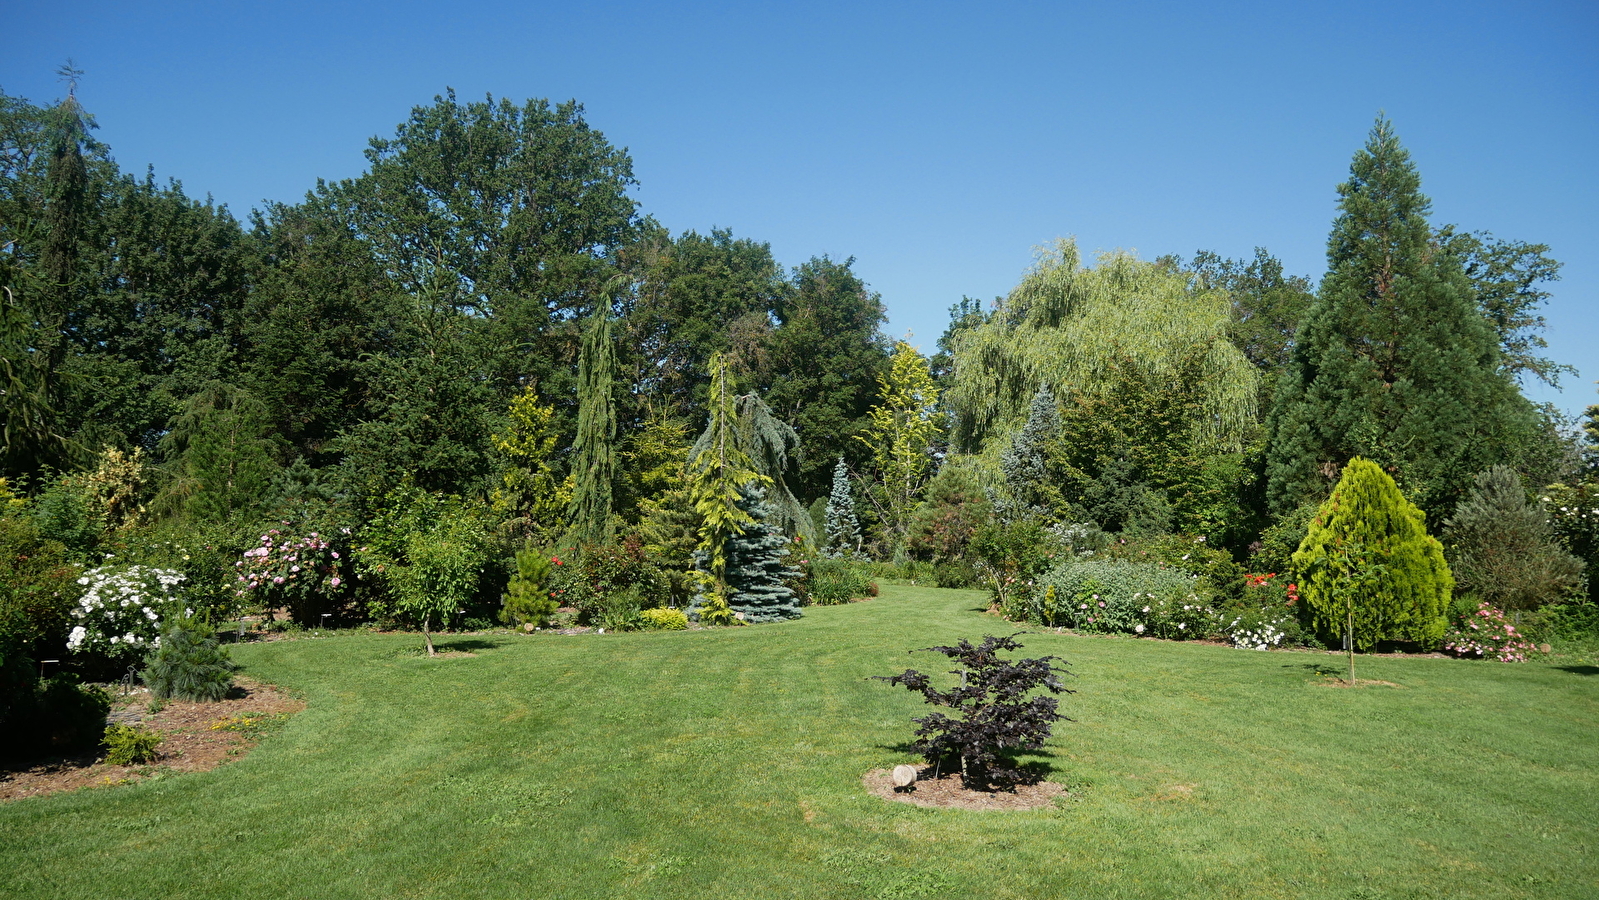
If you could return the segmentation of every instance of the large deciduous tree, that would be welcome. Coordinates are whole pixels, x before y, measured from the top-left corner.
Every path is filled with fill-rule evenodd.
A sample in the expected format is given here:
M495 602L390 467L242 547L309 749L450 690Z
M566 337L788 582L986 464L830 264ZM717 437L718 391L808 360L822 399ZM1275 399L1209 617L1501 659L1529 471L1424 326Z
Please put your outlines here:
M1478 308L1457 255L1434 248L1426 216L1431 203L1420 191L1420 176L1387 120L1379 117L1365 146L1354 156L1349 180L1339 186L1340 210L1328 243L1329 271L1296 338L1293 359L1281 377L1269 424L1267 463L1269 502L1280 513L1325 493L1349 459L1363 455L1392 472L1421 507L1437 513L1450 507L1473 473L1511 458L1536 426L1532 410L1501 371L1502 358L1495 333Z

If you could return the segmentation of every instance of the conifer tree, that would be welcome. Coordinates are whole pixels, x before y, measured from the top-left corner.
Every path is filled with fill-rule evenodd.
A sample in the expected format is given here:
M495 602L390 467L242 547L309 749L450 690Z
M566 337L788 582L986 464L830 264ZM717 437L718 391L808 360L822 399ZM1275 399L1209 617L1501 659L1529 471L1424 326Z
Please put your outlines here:
M612 392L615 357L611 334L610 303L603 299L598 301L584 334L580 350L578 385L579 408L577 433L574 445L574 487L571 514L575 534L582 541L598 544L607 542L611 535L615 457L616 418Z
M718 594L724 599L727 592L727 547L732 536L755 521L740 504L742 488L753 483L767 484L769 480L757 472L738 438L738 421L728 363L722 354L714 353L709 364L711 381L707 404L709 413L707 427L691 451L687 475L693 505L701 520L699 552L703 559L702 568L714 581Z
M856 515L848 470L844 460L840 455L834 470L832 487L825 511L825 553L830 558L859 558L861 538L858 519Z
M1004 495L994 498L996 513L1004 520L1014 520L1031 516L1048 516L1060 503L1059 495L1048 477L1048 444L1060 434L1062 421L1055 397L1047 384L1041 384L1031 400L1028 418L1001 455L1000 468L1004 486Z
M1385 118L1378 119L1364 148L1352 159L1350 179L1339 187L1340 209L1328 243L1329 271L1296 337L1293 358L1280 378L1269 425L1267 472L1270 504L1280 514L1322 494L1346 462L1360 454L1394 473L1424 510L1447 510L1474 472L1510 458L1518 438L1534 426L1530 406L1502 374L1498 338L1478 307L1457 256L1430 247L1429 200L1421 194L1419 174Z
M728 541L727 560L728 602L734 613L747 625L796 618L802 615L796 595L784 582L799 577L800 573L787 564L789 538L769 522L776 512L767 501L765 487L752 485L741 492L739 506L751 520Z
M1441 543L1426 532L1424 513L1404 497L1395 481L1374 462L1357 457L1346 466L1330 497L1321 505L1293 559L1301 594L1311 610L1317 627L1330 634L1353 633L1353 646L1363 650L1387 639L1434 645L1443 637L1454 580L1446 563Z
M1520 477L1507 466L1495 466L1478 475L1473 488L1461 502L1446 524L1452 570L1462 588L1502 609L1530 609L1558 599L1581 584L1583 563L1561 546L1553 533L1546 510L1530 502Z

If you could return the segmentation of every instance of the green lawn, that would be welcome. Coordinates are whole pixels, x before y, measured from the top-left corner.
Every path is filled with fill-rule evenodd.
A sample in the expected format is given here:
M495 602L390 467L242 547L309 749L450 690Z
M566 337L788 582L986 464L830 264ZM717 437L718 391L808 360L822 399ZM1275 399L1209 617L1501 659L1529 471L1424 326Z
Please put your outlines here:
M1077 799L1052 809L1005 813L932 810L885 802L862 791L862 773L904 761L918 698L865 677L945 661L905 650L1009 629L981 613L978 593L890 586L872 602L812 610L796 623L704 632L443 639L476 656L424 659L419 637L357 633L236 648L247 673L300 691L310 705L243 760L212 772L0 805L0 896L52 898L633 897L1243 897L1599 897L1599 669L1422 659L1361 659L1359 675L1399 685L1348 690L1324 686L1339 657L1050 634L1023 636L1027 652L1065 655L1078 676L1047 760Z

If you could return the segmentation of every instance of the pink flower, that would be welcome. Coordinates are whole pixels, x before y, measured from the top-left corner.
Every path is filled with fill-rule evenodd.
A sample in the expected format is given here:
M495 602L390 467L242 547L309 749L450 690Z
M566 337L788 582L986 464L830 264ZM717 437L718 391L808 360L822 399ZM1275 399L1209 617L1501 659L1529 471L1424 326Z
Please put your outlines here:
M342 582L339 577L333 577L330 582L331 586L335 588L339 587Z
M281 576L277 576L273 578L273 583L280 585L284 583L284 578Z

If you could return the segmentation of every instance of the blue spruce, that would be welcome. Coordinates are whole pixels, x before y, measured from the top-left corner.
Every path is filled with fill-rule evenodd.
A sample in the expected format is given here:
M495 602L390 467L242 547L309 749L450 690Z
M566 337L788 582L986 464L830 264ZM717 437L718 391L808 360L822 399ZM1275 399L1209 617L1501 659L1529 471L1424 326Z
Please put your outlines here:
M785 582L800 577L800 573L786 563L789 540L780 529L769 523L776 517L776 511L766 499L764 488L754 487L743 490L739 506L754 518L754 524L747 526L729 541L727 551L727 579L730 587L729 606L748 624L796 618L802 615L797 597Z
M832 488L826 508L824 526L827 557L834 559L850 559L861 558L860 546L861 540L859 524L855 511L848 471L843 459L839 457L833 476Z

